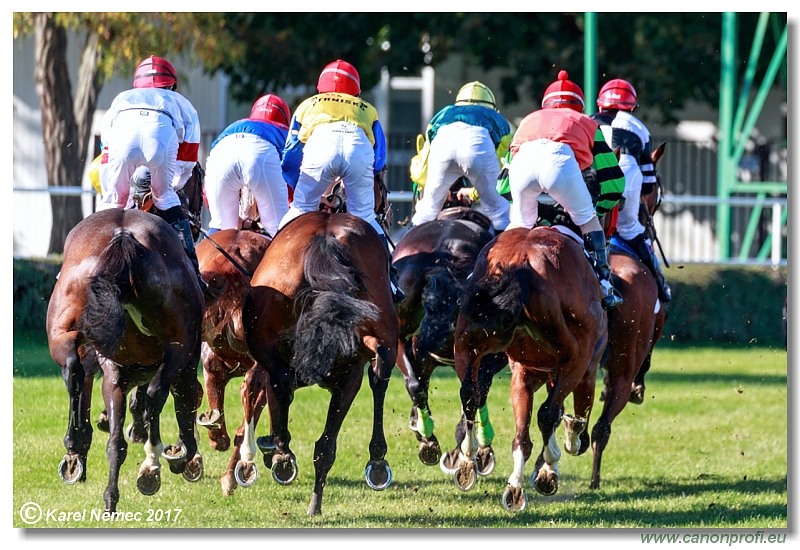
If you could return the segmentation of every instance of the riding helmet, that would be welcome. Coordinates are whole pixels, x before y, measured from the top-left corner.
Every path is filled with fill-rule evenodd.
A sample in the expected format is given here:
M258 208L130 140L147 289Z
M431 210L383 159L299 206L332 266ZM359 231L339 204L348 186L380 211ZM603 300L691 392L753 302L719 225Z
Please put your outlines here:
M542 104L542 108L560 108L564 107L572 109L579 112L583 112L585 104L583 91L578 85L568 79L568 73L564 70L560 70L557 77L557 80L548 86L544 93Z
M336 92L357 96L361 93L360 82L360 77L355 67L346 61L339 60L330 63L324 68L319 77L317 88L319 93Z

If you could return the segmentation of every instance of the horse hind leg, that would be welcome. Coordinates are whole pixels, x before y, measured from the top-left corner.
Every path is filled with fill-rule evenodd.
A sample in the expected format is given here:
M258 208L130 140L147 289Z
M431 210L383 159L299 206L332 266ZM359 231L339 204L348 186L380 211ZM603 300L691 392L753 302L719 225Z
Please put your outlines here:
M241 386L240 390L244 412L244 418L236 437L236 445L231 461L233 478L237 485L246 488L251 487L258 478L258 470L253 460L256 454L257 446L255 435L256 427L267 401L266 394L266 372L262 369L253 367L247 372ZM223 479L223 493L227 492L225 485L230 479ZM228 489L233 492L234 487L229 485Z
M88 454L91 444L93 430L89 419L93 384L93 374L81 364L77 353L73 351L68 354L62 372L69 395L70 410L68 427L64 440L64 445L67 452L59 465L59 476L67 485L86 481L86 466Z
M380 491L389 487L393 480L393 473L385 457L388 449L385 437L383 424L385 397L389 381L391 368L395 361L386 347L379 345L373 366L368 372L368 377L373 399L373 424L372 435L369 446L370 458L365 470L365 477L368 485L372 490Z
M128 444L123 435L123 427L125 419L125 393L124 389L112 382L108 381L110 377L103 377L103 394L106 410L111 411L109 418L109 436L106 448L106 454L109 465L109 477L107 486L104 493L105 511L114 513L120 497L119 488L119 475L121 467L127 456Z

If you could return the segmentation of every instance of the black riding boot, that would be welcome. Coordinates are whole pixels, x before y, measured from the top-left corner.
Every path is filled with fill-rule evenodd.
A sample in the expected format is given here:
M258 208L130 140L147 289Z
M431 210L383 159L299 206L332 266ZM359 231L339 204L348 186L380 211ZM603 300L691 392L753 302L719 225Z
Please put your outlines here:
M389 257L389 266L390 284L394 303L399 303L405 299L405 294L400 287L397 277L397 271L392 262L392 255L389 246L387 235L382 235L382 238L386 247Z
M199 285L204 294L208 289L208 285L202 278L199 268L199 262L196 254L193 237L188 219L186 219L180 206L176 206L163 211L159 211L162 215L161 217L171 225L179 235L185 251L195 269Z
M634 250L642 261L648 268L651 272L657 284L659 300L665 304L671 300L671 290L665 279L651 243L644 232L629 241Z
M620 295L612 285L610 279L610 271L607 252L605 234L601 231L592 231L584 236L584 242L587 249L594 261L594 269L600 283L604 295L601 301L602 308L607 310L614 308L621 304L623 301Z

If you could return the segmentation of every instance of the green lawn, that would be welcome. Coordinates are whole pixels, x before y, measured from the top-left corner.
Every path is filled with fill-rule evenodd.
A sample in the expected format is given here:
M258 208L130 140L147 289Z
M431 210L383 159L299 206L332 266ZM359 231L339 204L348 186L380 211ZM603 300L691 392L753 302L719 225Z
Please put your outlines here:
M34 502L45 511L85 513L87 518L59 521L45 518L34 527L317 528L496 528L599 529L609 533L611 528L760 528L787 529L787 354L783 349L747 348L679 349L667 346L656 349L644 405L629 405L613 425L613 433L604 458L601 489L590 491L591 451L577 458L564 453L560 466L561 478L559 493L547 499L528 488L528 509L514 515L503 508L500 500L511 468L510 448L514 422L508 393L509 371L498 375L488 401L496 434L497 469L468 492L463 492L437 467L425 467L417 458L416 440L406 426L410 403L398 372L390 382L385 421L394 484L382 493L369 490L363 478L371 420L371 397L366 379L341 431L337 458L326 485L321 516L310 518L305 515L313 484L312 445L321 434L328 394L316 387L298 390L291 411L292 446L301 472L294 484L280 487L262 465L256 485L224 498L218 485L229 455L211 450L205 432L200 433L207 475L193 485L163 469L161 491L149 498L137 492L134 479L144 451L132 445L121 475L119 511L135 515L129 521L105 522L90 519L92 510L102 510L107 471L104 434L98 432L88 461L88 482L68 487L58 478L57 467L64 453L63 438L67 423L67 394L58 371L40 342L15 340L13 392L13 527L26 527L18 513L25 503ZM439 438L449 449L459 411L457 380L451 370L442 366L432 382L431 403ZM240 378L230 384L226 402L229 427L235 427L242 418L238 395ZM177 436L170 400L163 416L163 433L168 443ZM98 383L93 398L95 416L102 404ZM257 434L265 434L268 426L266 414ZM534 426L534 441L538 452L539 436ZM599 414L599 401L590 426Z

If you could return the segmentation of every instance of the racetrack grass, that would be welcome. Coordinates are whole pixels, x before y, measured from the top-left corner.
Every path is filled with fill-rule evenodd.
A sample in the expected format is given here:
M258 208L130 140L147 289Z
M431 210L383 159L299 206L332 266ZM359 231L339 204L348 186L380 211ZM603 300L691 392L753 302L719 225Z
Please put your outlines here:
M392 377L386 404L387 458L394 472L394 484L382 493L369 490L363 476L371 423L371 396L366 379L340 433L337 458L327 483L320 517L305 516L313 485L312 448L322 429L329 394L317 387L298 390L291 408L292 447L301 472L289 487L276 484L257 456L260 477L254 486L223 498L218 482L230 455L211 450L204 430L199 443L205 462L205 477L194 485L171 473L163 462L161 491L149 498L138 493L135 480L143 449L132 444L121 474L119 512L140 513L130 521L92 521L91 510L103 511L103 496L108 470L105 454L106 435L96 431L85 483L67 486L58 478L57 467L64 453L63 438L67 423L67 393L56 368L42 344L15 340L13 394L13 527L26 527L18 512L25 503L34 502L45 511L86 512L86 520L61 521L42 519L35 527L235 528L274 528L546 528L552 534L568 529L598 529L731 528L787 529L787 355L784 350L763 348L709 349L660 347L655 352L644 405L628 405L613 425L613 433L604 457L601 489L590 491L591 451L579 457L562 454L559 492L553 497L541 497L526 485L528 508L517 514L506 511L500 501L511 467L510 447L513 436L513 420L508 391L509 371L497 376L489 400L496 439L497 468L468 492L462 492L437 466L425 467L417 458L417 442L406 426L410 404L398 371ZM440 441L449 449L459 411L457 379L450 368L441 367L431 383L431 403ZM230 383L225 405L229 429L234 430L241 418L238 390L241 378ZM169 444L177 435L170 397L162 419L162 433ZM93 396L93 418L102 408L99 380ZM256 433L265 435L268 424L266 412ZM532 427L536 454L540 444L537 428ZM590 427L603 405L597 401ZM526 467L526 476L532 471L533 457ZM563 445L563 429L558 430L559 443ZM537 393L536 408L543 397Z

